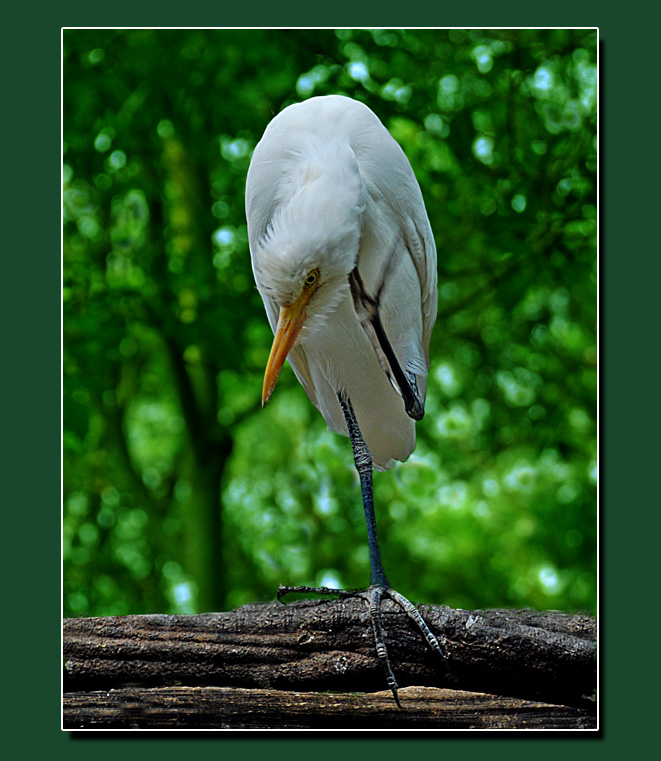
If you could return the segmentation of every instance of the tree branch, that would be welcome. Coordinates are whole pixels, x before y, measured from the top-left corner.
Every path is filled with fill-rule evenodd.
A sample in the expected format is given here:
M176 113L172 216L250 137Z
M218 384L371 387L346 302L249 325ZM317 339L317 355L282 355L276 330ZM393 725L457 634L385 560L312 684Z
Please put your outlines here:
M365 601L356 599L248 605L231 612L190 616L161 615L68 619L64 626L65 690L65 726L173 726L244 726L268 726L290 726L336 725L343 717L361 727L368 714L377 723L396 714L376 656ZM522 611L460 611L441 606L420 606L420 610L447 653L450 669L447 673L399 608L384 600L383 608L389 652L400 687L417 686L413 691L401 689L408 726L434 718L434 726L498 726L521 722L520 726L595 726L596 648L595 620L588 616ZM379 691L377 695L322 694L328 690L365 693Z
M590 729L595 727L595 717L587 710L518 699L442 688L409 687L399 690L404 711L398 711L389 690L375 693L325 693L206 686L198 687L125 688L87 693L66 693L65 698L65 728L126 729L158 728L167 729L340 729Z

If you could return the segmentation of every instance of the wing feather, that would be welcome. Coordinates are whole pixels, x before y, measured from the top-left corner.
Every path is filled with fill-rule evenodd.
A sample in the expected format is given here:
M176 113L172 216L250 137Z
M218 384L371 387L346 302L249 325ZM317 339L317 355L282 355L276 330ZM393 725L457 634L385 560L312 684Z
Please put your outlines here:
M264 140L256 147L248 174L246 189L246 209L251 256L256 277L260 269L261 244L279 207L291 197L288 169L298 154L292 150L293 133L301 146L344 137L354 153L365 191L364 231L365 245L361 244L358 265L365 282L379 288L378 273L388 269L390 252L395 250L398 260L384 294L383 321L393 345L403 361L402 366L416 374L424 397L431 334L437 311L437 258L435 245L419 185L404 152L372 111L360 102L341 96L327 96L308 100L288 108L271 122ZM378 452L376 467L390 468L392 457L405 460L415 444L414 424L405 415L400 398L386 384L381 392L368 388L368 381L362 398L353 402L357 415L368 421L367 428ZM308 355L303 345L296 345L290 353L289 361L310 399L322 413L330 429L346 434L346 428L335 396L337 381L332 374L329 356ZM269 294L261 291L270 323L275 332L279 308ZM420 311L414 319L403 315L412 302L419 301ZM344 350L338 345L336 352L337 361L350 365L351 357L342 358Z

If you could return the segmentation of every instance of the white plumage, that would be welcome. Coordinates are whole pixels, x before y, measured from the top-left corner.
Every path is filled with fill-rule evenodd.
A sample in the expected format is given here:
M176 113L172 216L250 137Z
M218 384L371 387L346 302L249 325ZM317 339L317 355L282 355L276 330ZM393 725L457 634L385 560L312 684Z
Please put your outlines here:
M424 400L429 362L429 341L437 310L436 250L420 190L406 156L372 111L361 103L342 96L316 97L287 108L272 120L255 150L247 177L246 210L254 276L276 337L269 367L262 401L268 400L285 356L330 429L348 436L347 426L337 396L341 391L349 398L376 469L386 469L409 456L415 445L415 425L378 359L378 351L358 318L348 279L356 266L367 295L378 299L378 315L401 369L415 376L420 397ZM279 322L287 332L287 341L280 336Z
M414 421L423 417L431 331L436 317L437 298L436 251L420 191L408 159L372 111L359 102L340 96L327 96L288 107L270 123L253 154L247 180L246 207L253 272L275 335L264 378L262 404L269 400L286 357L331 430L350 436L360 483L366 522L370 567L370 587L354 593L366 598L378 657L396 703L401 708L397 684L384 641L380 601L386 596L403 609L447 667L444 650L414 605L391 587L383 566L377 536L371 468L385 469L409 456L415 445ZM334 593L325 587L279 587L278 598L294 592Z

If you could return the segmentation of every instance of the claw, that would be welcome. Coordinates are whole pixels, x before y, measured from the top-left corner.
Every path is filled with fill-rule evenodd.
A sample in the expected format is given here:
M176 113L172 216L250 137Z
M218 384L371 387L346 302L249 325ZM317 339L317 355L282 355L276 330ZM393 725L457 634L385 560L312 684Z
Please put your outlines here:
M431 631L417 608L406 598L395 590L390 587L387 591L389 597L398 604L406 612L410 619L414 622L425 638L429 646L439 655L447 670L448 666L447 659L436 637Z
M435 636L431 631L418 610L408 599L392 588L378 585L372 585L366 590L342 590L325 587L291 586L280 585L278 592L278 599L289 593L311 593L323 595L335 595L345 599L351 597L359 596L367 599L369 608L369 616L374 636L376 653L385 673L388 686L399 710L403 710L398 693L398 685L392 669L385 642L384 630L382 626L380 605L384 594L398 604L413 622L422 634L430 648L438 654L448 670L447 659L440 644Z
M398 685L392 670L386 647L384 640L383 628L381 622L380 601L386 589L376 586L369 589L369 615L373 630L375 641L375 645L377 656L386 674L387 683L392 693L399 710L403 710L398 695Z

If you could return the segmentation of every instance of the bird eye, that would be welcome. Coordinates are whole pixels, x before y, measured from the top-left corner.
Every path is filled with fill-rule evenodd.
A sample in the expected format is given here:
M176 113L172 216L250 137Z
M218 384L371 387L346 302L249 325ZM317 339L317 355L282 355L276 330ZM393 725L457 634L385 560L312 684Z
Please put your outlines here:
M309 273L306 277L304 281L304 288L309 289L316 285L318 281L319 277L319 270L315 269Z

